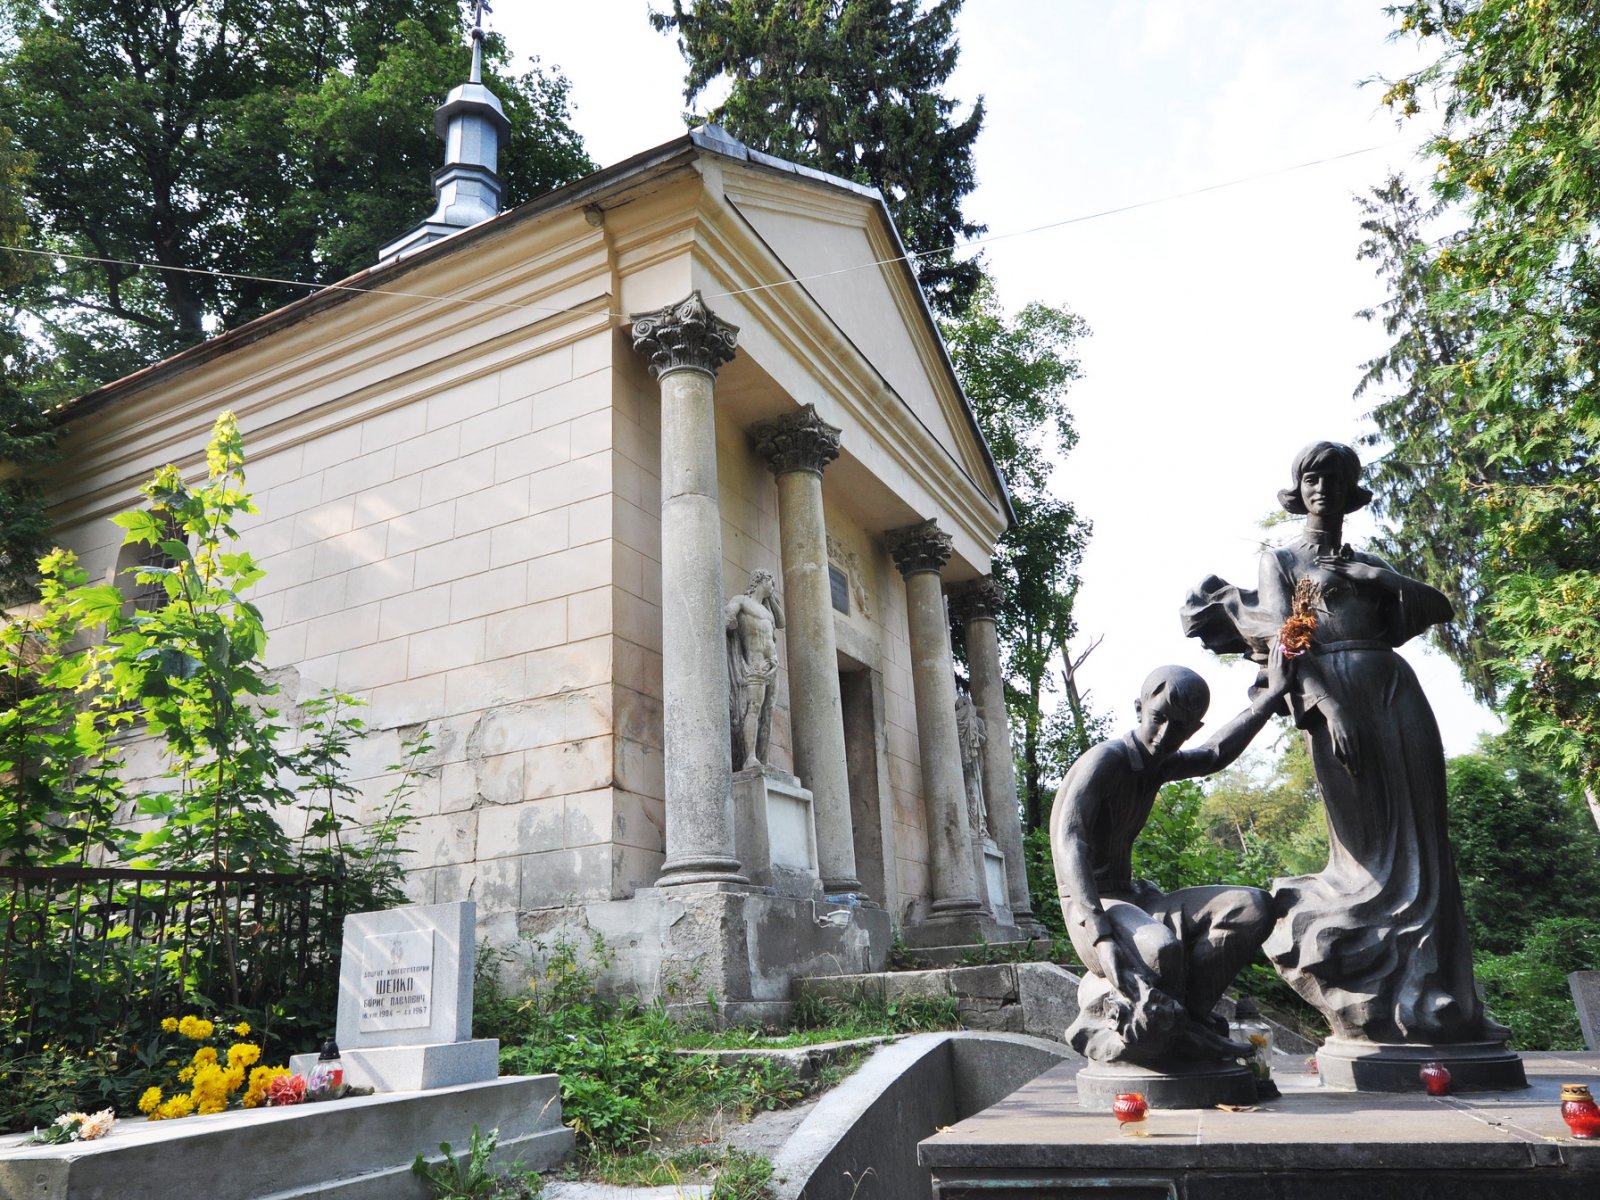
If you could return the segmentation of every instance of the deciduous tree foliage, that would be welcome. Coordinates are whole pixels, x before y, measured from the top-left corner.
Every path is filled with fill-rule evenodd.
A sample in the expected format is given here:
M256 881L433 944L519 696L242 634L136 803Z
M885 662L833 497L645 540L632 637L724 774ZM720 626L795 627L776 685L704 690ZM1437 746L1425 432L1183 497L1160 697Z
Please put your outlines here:
M41 408L26 394L22 382L32 367L27 345L18 328L10 302L0 307L0 464L14 464L9 473L0 467L0 609L31 598L34 593L35 562L47 548L48 522L36 489L20 469L52 457L54 438ZM11 130L0 123L0 246L16 246L27 238L27 226L22 199L30 157L16 145ZM8 297L38 277L40 263L27 256L0 250L0 296Z
M419 221L431 208L430 174L442 162L430 117L449 89L466 77L468 54L462 13L454 0L0 0L0 118L33 159L23 195L37 246L108 261L57 260L49 276L25 295L28 308L68 367L61 385L70 392L107 381L306 293L271 280L329 283L372 264L379 246ZM504 47L490 37L488 81L503 101L514 132L500 165L514 203L592 169L575 133L566 125L566 81L537 69L516 78L503 76Z
M1075 346L1089 332L1086 323L1068 310L1032 302L1012 318L1006 314L987 279L982 281L966 314L942 327L951 359L996 462L1008 484L1017 520L1001 538L994 557L994 576L1009 597L997 621L1003 668L1008 678L1009 713L1022 769L1021 791L1026 828L1036 828L1047 819L1052 790L1076 755L1104 734L1087 713L1066 714L1053 723L1044 709L1046 694L1056 690L1055 675L1075 631L1073 604L1079 585L1077 570L1092 526L1050 490L1051 472L1077 442L1065 398L1080 372Z
M1451 807L1451 837L1475 950L1501 955L1521 949L1535 923L1554 918L1593 918L1593 898L1600 890L1600 863L1581 804L1570 793L1570 785L1509 738L1486 738L1476 752L1451 759L1447 766Z
M670 12L650 14L655 29L675 31L688 65L684 97L691 106L707 91L726 81L728 96L706 115L751 147L880 189L909 250L921 255L917 273L931 304L946 316L959 313L978 286L982 268L974 261L957 262L944 251L985 229L962 216L961 202L976 184L972 150L985 114L981 96L959 121L956 101L942 93L960 52L952 31L962 0L673 0Z
M1419 0L1394 6L1402 34L1414 34L1439 53L1432 65L1393 84L1385 99L1405 114L1417 113L1430 93L1440 97L1444 124L1429 146L1437 164L1433 192L1464 216L1465 231L1441 247L1415 278L1423 314L1453 337L1450 356L1397 361L1394 373L1404 389L1416 377L1426 401L1419 423L1434 425L1452 464L1448 472L1479 534L1451 519L1436 534L1459 539L1471 586L1486 606L1491 662L1513 730L1539 755L1595 785L1600 782L1600 391L1600 245L1600 23L1585 0ZM1391 486L1384 493L1398 519L1426 519L1426 505L1413 512Z

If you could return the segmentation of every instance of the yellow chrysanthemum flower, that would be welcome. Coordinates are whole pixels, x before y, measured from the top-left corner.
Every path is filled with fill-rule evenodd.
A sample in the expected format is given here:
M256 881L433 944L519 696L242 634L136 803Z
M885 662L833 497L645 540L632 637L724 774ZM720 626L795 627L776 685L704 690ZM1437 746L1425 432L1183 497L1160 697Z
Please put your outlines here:
M177 1077L180 1082L187 1083L191 1081L195 1075L197 1069L193 1066L186 1066L178 1072Z
M226 1107L226 1098L208 1097L200 1102L196 1110L198 1115L208 1115L225 1111Z
M150 1115L161 1105L163 1098L162 1088L153 1085L142 1094L138 1103L139 1112Z
M176 1028L178 1032L184 1036L193 1038L197 1036L196 1030L200 1020L192 1014L187 1014L177 1022Z
M167 1033L176 1032L179 1028L179 1022L177 1018L171 1017L166 1017L161 1022L161 1029Z
M242 1037L248 1036L251 1031L251 1026L246 1022L241 1021L233 1027L233 1031L237 1036Z
M186 1093L179 1093L165 1102L151 1115L153 1119L177 1119L189 1116L194 1110L194 1105L190 1096Z
M236 1043L228 1048L227 1055L227 1060L229 1067L249 1067L259 1060L261 1051L259 1047L251 1043Z
M214 1064L218 1061L218 1054L216 1049L212 1047L200 1047L194 1053L191 1062L195 1067Z

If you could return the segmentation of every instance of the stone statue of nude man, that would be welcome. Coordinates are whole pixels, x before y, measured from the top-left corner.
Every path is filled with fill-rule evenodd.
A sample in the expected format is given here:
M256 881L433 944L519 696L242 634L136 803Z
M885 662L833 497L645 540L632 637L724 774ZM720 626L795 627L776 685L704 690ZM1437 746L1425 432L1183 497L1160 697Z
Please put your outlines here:
M753 571L745 593L731 598L725 607L733 770L742 770L767 763L772 711L777 691L778 664L776 630L785 627L782 606L775 593L774 577L764 569Z
M1050 825L1052 855L1068 934L1087 971L1079 989L1079 1016L1066 1032L1069 1043L1089 1060L1154 1066L1175 1060L1223 1061L1246 1056L1252 1051L1228 1040L1226 1022L1211 1014L1223 991L1268 936L1274 921L1269 893L1248 887L1200 886L1163 893L1148 881L1132 879L1131 851L1163 783L1215 773L1233 762L1265 724L1287 688L1290 669L1279 652L1271 656L1266 687L1204 746L1184 751L1180 746L1201 727L1210 698L1206 683L1194 672L1178 666L1159 667L1145 680L1137 706L1138 726L1124 736L1094 746L1073 764L1055 799Z

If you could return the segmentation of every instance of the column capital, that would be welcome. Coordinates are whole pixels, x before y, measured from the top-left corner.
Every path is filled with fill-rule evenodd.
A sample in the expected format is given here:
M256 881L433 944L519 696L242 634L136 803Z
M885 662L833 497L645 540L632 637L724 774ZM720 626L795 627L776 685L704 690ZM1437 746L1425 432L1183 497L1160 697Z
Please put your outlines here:
M892 556L898 569L907 578L918 572L938 572L953 554L953 540L951 535L940 529L935 519L929 519L918 524L894 530L887 537Z
M714 378L719 367L732 359L736 348L737 328L716 316L705 303L698 289L683 300L654 311L630 315L634 350L648 357L651 373L657 378L678 370L695 370Z
M953 616L964 624L979 619L995 620L1006 599L1005 592L989 574L971 582L953 593L950 602L950 608Z
M814 405L807 404L798 411L756 424L750 431L751 440L757 453L764 458L773 474L779 476L796 471L805 471L820 476L828 464L840 455L841 430L827 423L816 412Z

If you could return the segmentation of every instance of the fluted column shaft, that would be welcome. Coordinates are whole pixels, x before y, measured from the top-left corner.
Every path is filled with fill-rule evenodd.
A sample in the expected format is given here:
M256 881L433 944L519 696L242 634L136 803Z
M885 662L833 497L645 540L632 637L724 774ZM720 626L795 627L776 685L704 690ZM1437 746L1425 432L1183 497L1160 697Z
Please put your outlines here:
M1004 695L1004 685L995 620L1005 596L992 577L984 577L962 591L951 605L964 624L971 692L987 734L983 763L983 782L991 833L1005 857L1008 895L1013 918L1019 926L1037 924L1031 908L1008 716Z
M973 859L955 707L956 692L948 628L939 571L952 553L951 537L930 520L889 535L892 553L905 580L910 649L932 883L932 917L982 913Z
M734 356L737 329L711 314L697 291L680 303L633 317L634 349L647 355L661 389L662 586L666 856L660 886L708 882L746 882L736 855L724 617L721 525L716 466L714 383L716 370Z
M798 412L754 427L751 440L777 479L792 734L796 771L813 796L819 871L826 894L861 891L857 878L842 705L827 559L826 532L821 485L823 469L839 455L840 431L820 419L811 405Z

